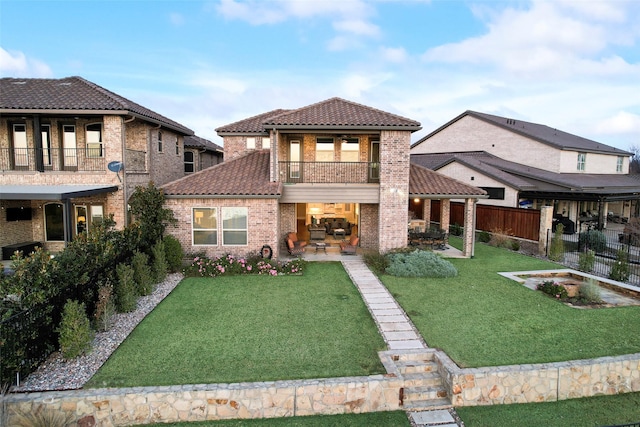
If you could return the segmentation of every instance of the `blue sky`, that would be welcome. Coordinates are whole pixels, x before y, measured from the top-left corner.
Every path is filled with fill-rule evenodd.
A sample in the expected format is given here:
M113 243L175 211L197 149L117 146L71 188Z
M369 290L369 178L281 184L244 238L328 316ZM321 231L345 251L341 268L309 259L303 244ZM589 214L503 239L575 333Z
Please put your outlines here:
M57 78L79 75L192 128L199 135L220 144L215 127L278 108L296 108L337 96L421 121L423 130L413 135L415 141L468 109L540 123L624 149L640 146L640 1L632 0L423 1L419 0L226 0L206 1L186 0L68 1L0 0L0 76L5 77L34 77Z

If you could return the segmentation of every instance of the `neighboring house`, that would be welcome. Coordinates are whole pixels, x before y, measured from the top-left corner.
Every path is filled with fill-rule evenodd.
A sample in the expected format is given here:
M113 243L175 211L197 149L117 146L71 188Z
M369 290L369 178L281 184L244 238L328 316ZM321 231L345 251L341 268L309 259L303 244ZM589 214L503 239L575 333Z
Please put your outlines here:
M223 161L223 149L213 142L194 135L184 137L184 170L185 174L193 173L202 170L220 163Z
M639 180L629 175L629 161L632 153L539 124L470 111L466 111L418 141L411 148L411 161L487 191L489 198L479 203L498 206L539 208L543 206L553 206L556 218L568 219L574 223L597 222L601 227L606 225L607 217L611 220L623 221L636 214L640 192Z
M22 243L38 242L51 252L61 250L65 243L94 223L112 214L119 229L127 222L127 201L137 185L145 185L150 181L160 185L184 176L184 137L194 134L191 129L80 77L58 79L0 78L0 245L7 254Z
M302 234L310 226L324 220L338 219L349 222L349 228L359 235L361 247L383 251L407 245L409 198L429 199L455 196L468 200L467 218L471 221L475 199L484 196L484 191L440 175L419 166L409 166L410 135L421 128L419 122L339 98L331 99L294 110L275 110L218 128L217 132L224 140L225 162L165 185L166 206L172 209L178 222L167 230L178 238L187 252L205 252L209 256L258 254L264 245L268 245L277 257L283 245L285 234L292 231ZM465 254L471 256L472 246L470 239L465 247ZM442 203L442 209L448 209L448 203Z

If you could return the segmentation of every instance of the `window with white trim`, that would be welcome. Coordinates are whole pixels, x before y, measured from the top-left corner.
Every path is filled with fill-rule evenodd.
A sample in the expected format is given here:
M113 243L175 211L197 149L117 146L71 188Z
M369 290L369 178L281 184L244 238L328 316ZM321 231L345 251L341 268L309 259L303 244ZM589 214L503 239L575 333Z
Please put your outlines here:
M194 153L191 151L185 151L183 156L184 158L184 172L187 173L193 173L195 170Z
M87 157L94 158L101 158L104 154L103 150L102 131L102 123L95 123L93 124L88 124L86 127L86 141Z
M20 167L24 166L28 166L29 162L29 156L27 142L26 124L13 124L13 145L14 165Z
M333 138L329 137L318 137L316 140L316 162L334 162L334 142Z
M62 128L63 135L62 136L63 158L65 167L73 167L77 166L77 147L75 125L63 125Z
M249 149L255 149L256 147L256 138L254 137L247 137L246 140L246 148Z
M358 138L344 138L341 142L341 156L340 158L342 162L359 162L359 142Z
M577 160L577 170L579 171L583 171L585 170L586 162L586 153L578 153Z
M192 208L192 237L193 245L217 245L217 208L198 207L200 208Z
M623 172L624 158L623 156L618 156L617 159L616 168L616 172Z
M43 162L44 166L52 166L51 143L51 139L50 124L42 124L41 127L41 135L43 154Z
M248 220L248 207L222 207L222 245L232 246L247 245L248 239L248 232L247 228Z
M262 140L262 148L265 149L266 149L270 148L270 144L271 140L270 137L263 137Z

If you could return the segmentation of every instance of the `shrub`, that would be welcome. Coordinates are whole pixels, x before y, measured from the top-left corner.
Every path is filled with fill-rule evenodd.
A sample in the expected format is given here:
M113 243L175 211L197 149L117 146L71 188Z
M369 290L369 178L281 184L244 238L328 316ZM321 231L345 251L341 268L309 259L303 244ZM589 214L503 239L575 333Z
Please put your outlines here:
M483 243L489 243L491 239L491 235L489 232L485 231L481 231L478 235L478 241L482 242Z
M607 247L606 237L604 233L600 231L596 230L589 230L584 232L579 233L579 237L578 242L580 248L585 248L593 250L597 253L601 253L605 251Z
M489 244L493 246L508 249L513 249L513 240L511 237L512 234L510 230L504 230L497 228L492 230L490 235Z
M134 278L138 295L148 295L152 292L153 284L153 278L152 271L148 264L149 257L144 253L140 252L136 252L133 257L132 261L132 265L134 273Z
M586 303L602 303L600 286L598 284L597 280L593 278L590 278L584 282L580 284L578 294L580 300Z
M595 252L592 250L587 250L587 251L579 253L578 266L579 271L587 272L591 272L593 270L595 263Z
M561 261L564 257L564 242L562 237L564 230L563 224L558 224L550 245L548 258L553 261Z
M85 311L85 305L76 301L68 300L64 307L61 323L58 329L59 335L59 342L62 355L65 359L72 359L84 353L91 348L91 344L93 337L93 333L90 326L90 322Z
M44 404L39 404L32 409L25 410L19 407L16 409L12 409L12 425L15 427L68 427L73 421L74 415L72 414L47 408Z
M519 251L521 246L519 241L514 239L514 240L511 241L511 250L515 251Z
M165 255L167 262L169 271L173 273L180 271L184 257L184 253L181 245L178 239L170 235L166 235L163 239L165 250Z
M228 255L212 259L204 257L196 256L190 266L184 269L184 273L188 276L211 277L217 277L223 275L259 274L276 276L282 274L301 274L306 264L305 260L299 258L288 262L282 263L275 260L264 259L258 256L246 258L241 257L237 258L229 253Z
M113 299L113 287L109 282L98 289L98 300L96 304L96 309L94 313L94 322L96 330L103 332L111 328L112 318L116 311Z
M140 236L140 250L148 254L157 240L161 240L167 224L176 222L173 213L170 209L164 208L164 195L161 189L157 188L151 181L146 187L138 186L135 190L130 199L131 213L134 218L134 223L138 225Z
M388 259L385 255L380 253L376 251L368 251L363 253L363 260L366 264L374 273L379 274L383 274L388 266Z
M156 284L164 281L167 275L168 268L168 264L166 260L164 243L162 240L158 240L152 249L153 261L152 268L153 278Z
M616 281L623 282L627 282L630 276L630 272L629 259L627 251L623 247L617 251L616 261L614 261L610 271L609 278Z
M448 261L442 258L438 255L430 251L416 250L410 253L392 253L387 255L389 259L389 265L386 269L386 273L391 275L403 277L455 277L457 274L457 269Z
M115 288L115 302L116 310L121 313L131 312L136 309L137 297L138 296L136 283L134 277L134 271L132 267L123 263L117 266L117 278L118 276L117 284Z
M545 281L537 285L536 289L541 291L546 294L558 299L566 299L568 296L566 289L562 286L558 284L551 280Z
M454 224L450 226L450 234L454 236L462 236L463 232L463 228L459 224L455 223Z

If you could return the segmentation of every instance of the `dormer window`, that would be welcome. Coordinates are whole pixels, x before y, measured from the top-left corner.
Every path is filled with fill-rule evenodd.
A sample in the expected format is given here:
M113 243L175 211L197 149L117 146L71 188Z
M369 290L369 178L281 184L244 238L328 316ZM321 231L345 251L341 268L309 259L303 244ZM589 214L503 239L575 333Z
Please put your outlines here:
M586 153L578 153L577 162L577 170L580 171L585 171L586 161Z

